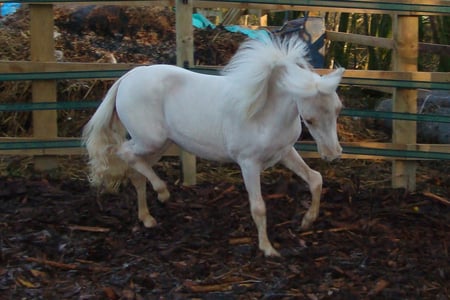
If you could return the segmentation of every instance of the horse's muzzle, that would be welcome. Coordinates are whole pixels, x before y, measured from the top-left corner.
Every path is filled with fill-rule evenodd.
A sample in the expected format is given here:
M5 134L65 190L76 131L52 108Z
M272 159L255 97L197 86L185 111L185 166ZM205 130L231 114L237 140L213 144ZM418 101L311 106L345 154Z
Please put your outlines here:
M342 148L339 144L334 151L332 151L320 152L321 158L326 161L330 162L336 160L337 160L341 157L342 153Z
M335 161L340 159L341 155L336 155L338 156L323 156L322 159L329 162Z

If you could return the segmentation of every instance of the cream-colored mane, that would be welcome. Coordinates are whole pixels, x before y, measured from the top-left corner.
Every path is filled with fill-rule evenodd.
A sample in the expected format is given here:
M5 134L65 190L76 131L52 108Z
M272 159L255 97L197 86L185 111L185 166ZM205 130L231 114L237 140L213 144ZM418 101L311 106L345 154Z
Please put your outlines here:
M307 44L299 38L284 39L276 36L270 36L265 41L255 40L248 40L243 43L230 61L228 65L224 67L222 74L226 76L236 83L240 87L236 92L235 97L237 101L232 104L243 106L240 111L246 111L248 119L252 117L265 105L268 98L269 89L274 87L268 85L271 82L276 82L284 86L287 84L280 82L285 78L290 84L297 80L296 87L303 82L302 85L309 84L313 81L313 75L317 75L312 72L307 56L308 52ZM280 67L285 69L278 73ZM274 80L273 76L280 76ZM301 90L297 90L296 93L301 93ZM292 74L294 70L297 74Z

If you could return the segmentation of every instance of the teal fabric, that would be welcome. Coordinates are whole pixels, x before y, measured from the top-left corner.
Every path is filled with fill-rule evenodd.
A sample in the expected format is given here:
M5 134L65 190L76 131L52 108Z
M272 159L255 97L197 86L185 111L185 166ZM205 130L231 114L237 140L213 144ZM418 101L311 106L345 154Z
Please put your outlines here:
M196 13L192 15L192 25L196 28L200 29L204 29L209 28L214 29L216 26L212 23L204 16L200 14Z
M268 39L266 38L269 38L269 35L267 31L263 30L254 30L236 25L228 25L230 26L225 26L225 29L231 32L238 32L248 36L250 38L259 40L263 41Z
M264 40L269 37L267 31L263 30L254 30L236 25L230 25L224 27L227 31L235 33L241 33L248 36L248 37L253 39ZM195 28L202 29L208 29L206 28L214 29L217 27L205 17L202 14L196 13L192 15L192 24Z
M12 14L13 14L20 8L21 4L20 3L16 3L10 2L12 3L3 3L2 7L1 5L1 10L0 15L2 16L6 16Z

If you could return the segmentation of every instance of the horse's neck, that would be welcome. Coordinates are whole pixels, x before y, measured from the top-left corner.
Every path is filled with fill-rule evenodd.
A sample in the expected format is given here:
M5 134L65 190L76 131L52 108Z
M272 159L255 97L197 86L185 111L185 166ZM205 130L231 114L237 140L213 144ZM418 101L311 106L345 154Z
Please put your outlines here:
M274 126L279 126L283 128L290 125L298 119L299 115L298 108L296 104L293 99L288 97L285 93L279 94L272 93L274 94L270 95L268 100L267 100L266 104L260 112L257 117L261 118L261 122L262 121L267 124L271 124Z

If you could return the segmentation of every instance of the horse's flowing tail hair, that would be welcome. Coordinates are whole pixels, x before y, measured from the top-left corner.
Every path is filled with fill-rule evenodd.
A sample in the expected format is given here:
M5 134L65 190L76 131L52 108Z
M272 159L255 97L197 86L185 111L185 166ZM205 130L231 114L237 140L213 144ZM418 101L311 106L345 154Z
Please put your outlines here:
M126 130L120 121L115 110L115 106L117 93L122 77L114 83L107 93L104 99L88 123L84 127L82 136L83 142L86 147L89 157L90 176L89 179L92 185L101 187L108 191L116 191L120 184L124 179L128 169L127 164L117 156L116 152L119 146L126 141Z

